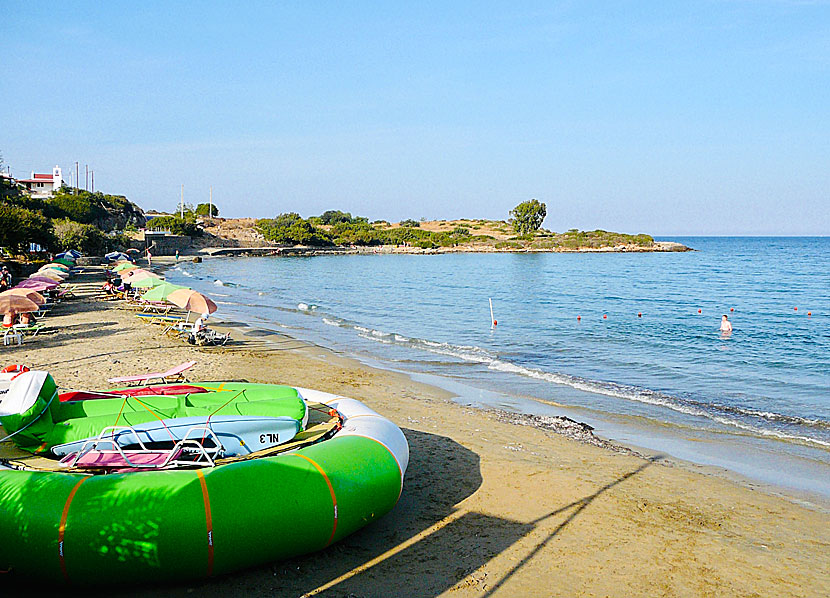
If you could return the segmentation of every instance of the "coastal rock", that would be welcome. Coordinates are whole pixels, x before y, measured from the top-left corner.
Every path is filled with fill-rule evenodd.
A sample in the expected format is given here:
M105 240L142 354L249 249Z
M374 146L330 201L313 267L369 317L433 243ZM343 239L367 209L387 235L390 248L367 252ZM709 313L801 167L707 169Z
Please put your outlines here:
M553 416L513 413L500 410L490 410L500 421L517 425L530 426L546 430L572 439L582 443L600 447L619 453L638 456L642 458L646 457L628 448L598 437L593 434L593 427L585 423L576 421L564 416Z

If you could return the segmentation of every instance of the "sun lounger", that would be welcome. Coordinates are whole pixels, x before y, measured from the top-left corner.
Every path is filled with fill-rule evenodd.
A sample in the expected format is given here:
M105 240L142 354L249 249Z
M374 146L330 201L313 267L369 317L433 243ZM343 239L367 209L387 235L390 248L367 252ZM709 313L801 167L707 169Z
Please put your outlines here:
M77 285L66 285L59 289L56 297L60 300L65 299L76 298L74 291L77 287Z
M134 315L143 321L154 324L162 324L169 327L170 325L184 320L184 317L180 316L151 313L139 313Z
M14 330L10 328L3 331L3 345L10 345L16 343L17 345L21 345L23 341L23 334Z
M36 323L31 325L27 325L17 324L12 327L12 331L26 335L35 336L46 326L42 323Z
M184 376L184 372L193 367L197 361L190 361L175 367L165 372L152 373L143 375L119 377L108 379L108 382L115 384L147 384L151 380L159 380L164 383L166 383L177 380L187 380Z
M131 301L127 303L128 308L139 309L143 311L161 314L167 314L175 307L169 303L163 302L137 301L138 302Z

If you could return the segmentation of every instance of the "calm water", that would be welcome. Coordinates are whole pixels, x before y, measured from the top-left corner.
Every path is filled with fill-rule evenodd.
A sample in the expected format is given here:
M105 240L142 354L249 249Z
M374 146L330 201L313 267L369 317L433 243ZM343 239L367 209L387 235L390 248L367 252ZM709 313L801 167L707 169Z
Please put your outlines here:
M309 258L236 258L184 264L167 273L170 280L206 291L220 303L220 317L271 327L404 370L437 375L489 396L491 404L510 407L510 397L532 397L578 408L594 422L660 427L662 437L717 439L719 446L741 446L744 465L767 454L786 455L814 465L830 466L830 238L691 238L677 239L700 251L679 254L493 254L324 256ZM730 315L735 331L727 337L718 331L722 314ZM679 450L685 459L714 452L711 448ZM721 460L702 457L697 460L728 466L735 459L727 451ZM498 326L491 329L488 299L492 298ZM803 476L814 477L821 469L810 468Z

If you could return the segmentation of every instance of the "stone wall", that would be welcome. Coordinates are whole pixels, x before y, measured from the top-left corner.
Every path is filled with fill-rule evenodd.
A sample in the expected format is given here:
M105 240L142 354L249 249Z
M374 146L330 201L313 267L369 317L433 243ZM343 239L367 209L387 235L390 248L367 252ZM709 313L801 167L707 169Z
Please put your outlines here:
M174 256L177 250L181 253L185 253L190 247L191 241L190 236L166 234L155 234L145 232L145 246L149 248L152 255L157 256Z

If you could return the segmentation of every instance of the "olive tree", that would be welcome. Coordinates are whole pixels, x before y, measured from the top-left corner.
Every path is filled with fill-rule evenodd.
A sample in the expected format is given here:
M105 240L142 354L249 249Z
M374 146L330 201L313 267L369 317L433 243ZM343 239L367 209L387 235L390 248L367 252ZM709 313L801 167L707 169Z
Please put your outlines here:
M546 216L546 204L534 199L518 204L510 213L513 219L513 227L517 234L521 235L532 234L540 228Z

